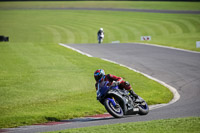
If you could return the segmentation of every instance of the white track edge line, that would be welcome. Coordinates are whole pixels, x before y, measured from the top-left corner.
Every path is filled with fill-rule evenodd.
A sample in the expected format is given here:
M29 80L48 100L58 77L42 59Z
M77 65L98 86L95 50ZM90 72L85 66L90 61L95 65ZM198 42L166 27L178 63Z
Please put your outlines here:
M171 49L181 51L193 53L200 54L200 52L196 51L189 50L178 48L166 46L159 45L157 44L143 43L137 43L143 45L148 45L158 47ZM128 42L128 44L129 44L129 43ZM131 43L130 42L130 44L131 44Z
M177 90L173 87L162 81L151 76L139 71L134 69L122 64L106 59L102 58L99 58L105 61L111 62L112 63L117 64L121 66L129 69L130 70L134 71L143 75L148 78L153 80L168 88L173 94L174 96L172 100L168 103L164 104L160 104L152 105L149 106L150 110L156 109L159 108L166 106L167 106L176 102L180 99L180 95ZM93 57L92 55L85 53L79 50L69 46L65 44L59 43L59 45L60 45L73 50L83 55L85 55L89 57Z
M79 50L69 46L65 44L59 43L59 45L60 45L73 50L83 55L85 55L89 57L94 57L89 54L83 52Z

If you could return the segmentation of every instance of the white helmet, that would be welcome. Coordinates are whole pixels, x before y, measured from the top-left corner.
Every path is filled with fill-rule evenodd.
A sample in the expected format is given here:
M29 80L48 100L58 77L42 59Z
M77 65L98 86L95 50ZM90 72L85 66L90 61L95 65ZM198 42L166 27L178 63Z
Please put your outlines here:
M100 28L100 31L103 31L103 28Z

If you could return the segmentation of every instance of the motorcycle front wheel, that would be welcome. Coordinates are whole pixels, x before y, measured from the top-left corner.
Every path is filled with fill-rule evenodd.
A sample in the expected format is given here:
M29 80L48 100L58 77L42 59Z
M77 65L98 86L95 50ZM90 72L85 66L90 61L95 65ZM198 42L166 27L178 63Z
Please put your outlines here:
M142 115L147 115L149 112L149 108L146 102L145 101L138 106L139 110L139 113L137 114Z
M108 98L104 101L104 105L106 109L112 116L116 118L120 118L124 116L123 110L122 110L121 106L117 103L112 103L115 102L113 99ZM117 105L114 105L115 104Z

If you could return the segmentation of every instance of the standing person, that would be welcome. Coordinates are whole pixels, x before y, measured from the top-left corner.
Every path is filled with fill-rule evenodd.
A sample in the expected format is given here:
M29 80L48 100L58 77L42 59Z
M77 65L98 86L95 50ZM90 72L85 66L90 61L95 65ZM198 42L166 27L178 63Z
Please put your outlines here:
M97 33L98 42L99 44L103 42L104 37L104 33L103 28L100 28L100 29Z
M109 84L107 85L112 86L117 86L118 84L119 88L120 89L124 89L129 91L130 95L131 95L136 99L135 102L142 102L141 99L138 98L138 96L133 90L130 84L126 81L125 81L120 77L114 76L116 75L109 74L105 75L105 73L103 69L99 69L94 72L94 77L96 81L95 88L96 86L96 91L97 89L98 84L99 84L104 81L109 81Z

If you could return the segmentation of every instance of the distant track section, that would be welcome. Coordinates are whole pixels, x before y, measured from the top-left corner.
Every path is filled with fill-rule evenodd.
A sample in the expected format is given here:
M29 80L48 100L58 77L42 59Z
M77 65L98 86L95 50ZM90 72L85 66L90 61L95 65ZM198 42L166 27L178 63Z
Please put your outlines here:
M134 12L139 12L154 13L164 13L179 14L200 14L200 11L196 11L184 10L161 10L145 9L131 9L115 8L43 8L45 7L39 8L31 8L17 7L15 8L0 8L0 10L89 10L104 11L119 11Z

